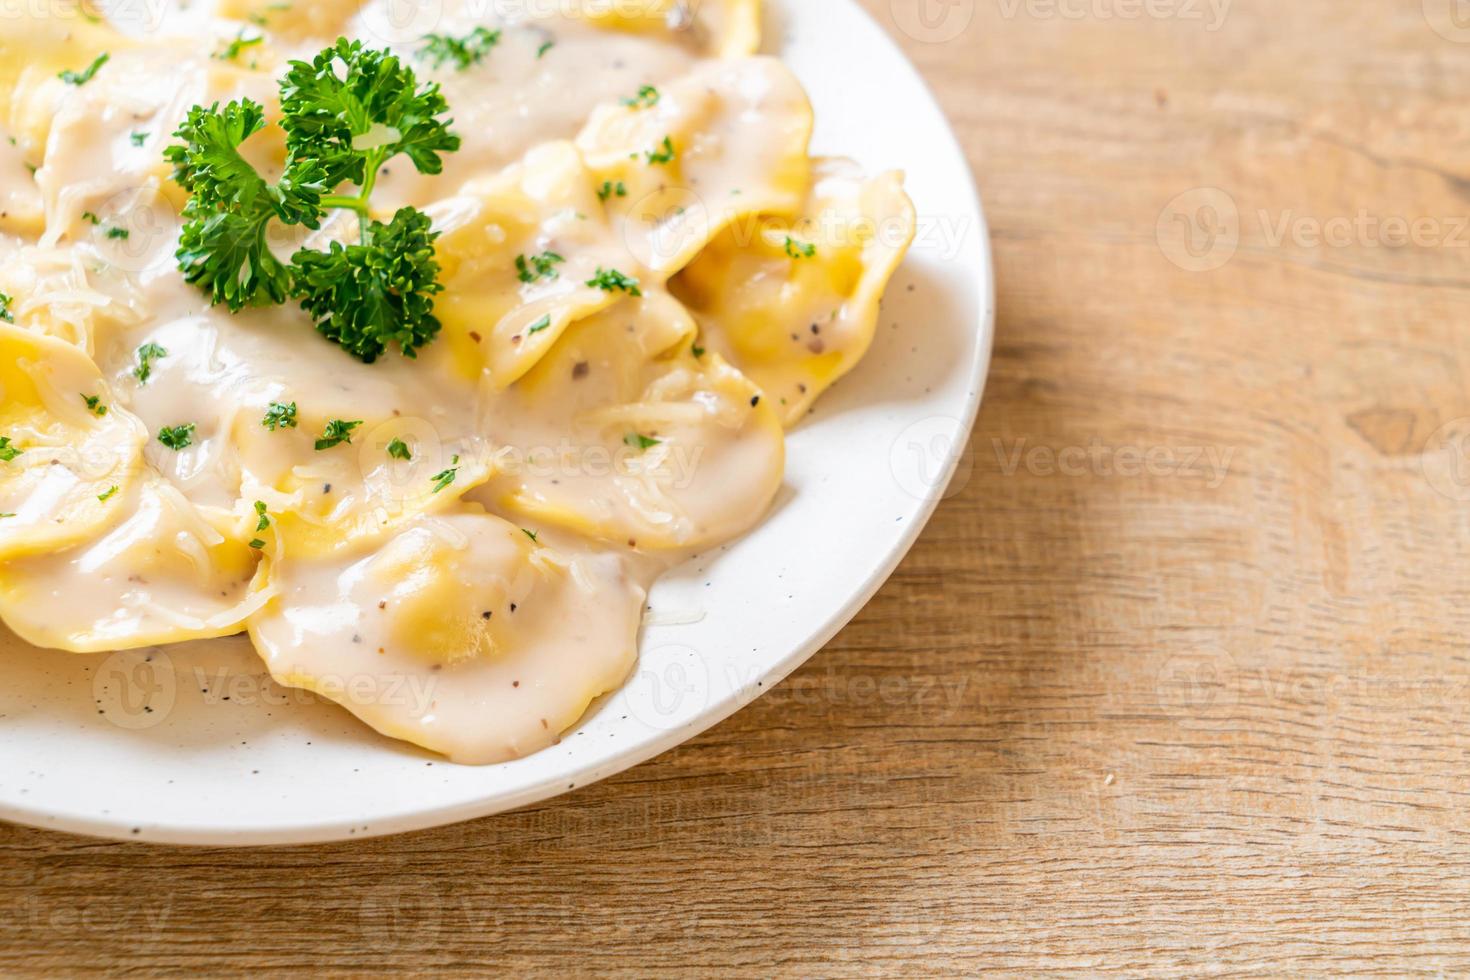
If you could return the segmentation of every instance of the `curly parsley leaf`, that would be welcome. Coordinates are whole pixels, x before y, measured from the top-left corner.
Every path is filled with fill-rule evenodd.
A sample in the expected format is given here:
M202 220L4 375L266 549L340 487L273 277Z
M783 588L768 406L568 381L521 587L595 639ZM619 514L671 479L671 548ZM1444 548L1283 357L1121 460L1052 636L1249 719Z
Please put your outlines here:
M348 181L363 188L359 211L363 212L380 164L400 154L407 155L419 172L433 175L442 172L442 154L460 149L460 138L448 130L449 121L438 118L449 110L438 83L419 84L413 71L394 55L343 38L309 62L295 61L281 84L282 127L286 130L289 157L318 160L332 186Z
M437 236L427 215L412 208L402 208L388 225L373 220L368 226L363 244L346 245L333 241L328 251L301 250L292 258L296 271L294 291L303 309L317 321L317 330L365 363L372 363L387 350L388 344L396 341L404 357L416 357L418 348L432 341L442 326L433 313L433 296L443 291L433 245Z
M324 173L314 161L289 161L286 174L275 184L269 184L239 152L239 146L265 126L264 108L248 99L220 106L194 107L174 135L185 142L166 147L164 158L174 165L174 179L192 195L183 212L186 221L176 256L187 281L209 292L213 304L225 304L233 313L251 305L283 304L290 293L291 270L270 251L267 233L271 219L318 229L322 212L321 199L326 190Z
M185 141L166 150L176 181L191 193L177 255L184 277L236 312L249 305L276 305L295 297L323 334L366 363L376 360L394 342L410 358L441 329L433 313L433 296L441 291L429 217L412 208L401 209L387 225L371 217L370 200L380 170L388 160L404 154L422 174L442 172L442 154L459 149L460 140L443 117L448 108L437 83L420 85L413 71L396 56L343 38L308 61L294 61L279 88L288 159L281 179L270 184L239 151L243 143L266 126L263 107L249 100L193 109L176 135ZM329 210L350 210L359 217L356 243L333 242L326 250L300 249L286 263L268 247L271 221L317 229ZM357 193L342 193L342 186L351 183Z

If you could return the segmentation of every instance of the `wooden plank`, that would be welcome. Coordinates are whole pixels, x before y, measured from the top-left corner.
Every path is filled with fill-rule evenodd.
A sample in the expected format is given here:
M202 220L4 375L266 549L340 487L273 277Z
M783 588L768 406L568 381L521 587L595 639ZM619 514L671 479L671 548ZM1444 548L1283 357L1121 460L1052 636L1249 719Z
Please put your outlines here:
M1440 18L1449 1L1218 0L959 0L969 27L943 42L904 34L915 0L863 0L920 64L963 136L994 226L1001 300L994 375L963 478L913 555L859 619L788 683L701 738L625 775L515 814L406 837L308 849L227 852L116 845L0 826L0 972L211 974L392 969L780 975L1082 970L1192 977L1209 973L1459 973L1470 970L1467 790L1470 491L1442 437L1469 431L1470 141L1465 138L1470 46ZM1206 234L1234 210L1239 240Z

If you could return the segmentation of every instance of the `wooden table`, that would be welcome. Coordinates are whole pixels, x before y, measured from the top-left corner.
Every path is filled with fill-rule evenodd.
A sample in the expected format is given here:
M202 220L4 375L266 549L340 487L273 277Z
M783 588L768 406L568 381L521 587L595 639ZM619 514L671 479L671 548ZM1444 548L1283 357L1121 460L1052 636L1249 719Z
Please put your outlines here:
M1470 968L1470 585L1470 114L1470 30L1449 19L1450 0L956 0L957 21L916 21L910 0L865 0L930 78L966 144L993 223L1000 297L996 356L985 407L954 494L887 588L833 644L784 685L705 736L622 776L514 814L418 835L317 848L235 852L128 846L0 826L0 974L93 969L187 975L318 968L664 973L695 969L761 975L1083 970L1197 976L1213 973L1462 973Z

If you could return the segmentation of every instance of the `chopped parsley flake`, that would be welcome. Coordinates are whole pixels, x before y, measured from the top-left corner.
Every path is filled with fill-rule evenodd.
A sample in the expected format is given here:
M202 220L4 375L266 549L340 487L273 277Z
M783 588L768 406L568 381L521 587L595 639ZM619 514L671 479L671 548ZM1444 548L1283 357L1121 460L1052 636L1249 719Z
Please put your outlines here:
M407 445L401 439L395 438L389 444L387 448L387 454L392 458L408 461L412 459L412 454Z
M115 485L97 496L98 502L105 502L117 494L119 487Z
M107 63L110 58L110 53L104 52L98 56L86 69L79 73L72 70L64 70L57 76L69 85L79 86L85 84L93 78L101 67Z
M9 306L13 302L12 297L0 290L0 321L14 323L14 318Z
M643 85L639 90L637 95L632 98L622 99L622 105L633 108L647 108L655 106L659 101L661 96L657 88L650 85Z
M480 63L501 40L501 32L489 30L483 27L476 27L470 34L459 38L448 35L432 33L424 37L425 45L419 52L420 57L430 59L437 69L449 62L454 62L457 71L464 71Z
M706 348L702 347L696 340L692 345L691 352L696 359L702 358L706 352Z
M554 252L548 250L539 255L528 257L523 254L517 256L515 263L520 281L524 283L532 283L544 278L554 278L558 275L555 266L565 261L564 257Z
M544 316L530 327L527 332L528 336L536 334L549 328L551 324L551 315Z
M244 49L262 44L265 36L258 35L247 39L242 31L227 47L212 56L217 60L226 61L234 61Z
M457 475L460 456L454 455L451 461L455 465L442 471L431 478L434 484L432 492L437 493L443 490L453 483Z
M100 224L101 219L94 213L90 211L85 211L81 215L82 219L95 226Z
M539 532L537 532L522 528L522 532L534 543L539 544Z
M130 232L128 229L114 226L109 228L106 233L106 237L110 239L121 240L127 240L130 236Z
M644 152L647 162L652 165L665 165L675 160L677 155L670 136L665 136L658 149Z
M145 144L149 134L145 131L135 131L130 134L130 140L132 144L137 147L141 147Z
M604 181L603 185L597 191L600 200L605 202L612 196L623 197L627 197L627 190L624 182L620 181L615 183L611 181Z
M544 57L545 55L555 44L555 40L547 40L541 44L538 48L536 56L538 60Z
M642 296L638 280L634 277L630 277L615 269L604 269L599 266L593 278L586 282L587 286L601 289L606 292L623 291L634 297Z
M272 523L267 513L267 505L262 501L255 501L253 506L257 519L257 525L255 529L258 532L262 532L268 529Z
M192 436L196 428L195 423L185 423L175 426L161 428L158 434L158 441L167 447L175 451L180 451L192 444Z
M156 343L149 342L139 347L136 353L138 365L133 372L140 384L146 384L151 377L152 361L168 356L168 351Z
M107 414L108 408L106 405L100 403L100 397L96 396L80 395L89 411L101 418Z
M0 438L0 461L9 462L21 455L23 451L14 446L10 437L4 436Z
M624 443L631 447L644 451L661 444L661 440L643 435L639 433L629 433L624 438Z
M322 451L344 443L351 444L351 431L363 424L361 420L349 421L335 419L328 422L321 437L315 441L315 450Z
M249 543L249 547L256 550L260 550L264 548L267 542L259 538L254 538Z
M816 249L815 244L800 242L786 235L784 246L785 253L793 259L810 258L815 255Z
M274 431L280 428L292 429L298 427L298 407L294 401L290 403L272 403L261 422L262 426Z

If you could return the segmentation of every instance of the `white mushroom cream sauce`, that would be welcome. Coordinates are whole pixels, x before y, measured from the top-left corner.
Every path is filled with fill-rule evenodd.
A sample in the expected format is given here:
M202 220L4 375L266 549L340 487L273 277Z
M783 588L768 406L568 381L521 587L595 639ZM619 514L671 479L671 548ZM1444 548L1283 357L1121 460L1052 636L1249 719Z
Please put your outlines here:
M275 679L333 699L377 730L469 764L510 760L550 745L632 670L648 586L663 568L746 532L763 518L783 478L784 432L869 348L881 293L912 238L915 217L897 173L866 179L845 163L808 157L812 112L799 83L778 60L758 56L758 0L434 4L433 23L411 23L377 0L224 0L148 24L112 22L83 2L36 2L0 34L0 391L0 613L20 642L67 651L103 651L247 633ZM175 256L186 199L161 154L190 107L251 97L279 116L277 82L291 59L310 58L341 35L389 49L442 86L462 147L431 177L399 158L389 163L371 203L376 216L410 204L433 217L444 292L435 299L443 330L411 360L395 349L366 365L322 337L294 303L233 314L184 281ZM466 35L479 26L500 34L479 62L436 66L422 57L425 34ZM278 128L245 143L244 153L272 180L285 161ZM561 262L528 283L516 259L550 252ZM330 420L360 421L347 442L316 448ZM587 285L611 268L637 281L636 291ZM297 405L295 427L263 425L273 405ZM303 241L318 247L346 232L339 216ZM274 244L285 257L304 239L282 227ZM185 446L160 434L192 424ZM429 698L394 699L406 681Z

